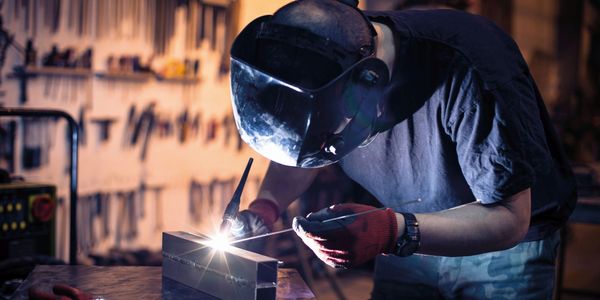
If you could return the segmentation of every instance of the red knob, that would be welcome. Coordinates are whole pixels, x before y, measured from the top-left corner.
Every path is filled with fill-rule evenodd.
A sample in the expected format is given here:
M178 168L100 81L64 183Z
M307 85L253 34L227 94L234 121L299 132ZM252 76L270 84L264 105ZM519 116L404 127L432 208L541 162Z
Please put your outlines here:
M31 207L33 217L38 221L42 222L46 222L52 219L54 213L55 205L53 200L47 195L40 195L35 198Z

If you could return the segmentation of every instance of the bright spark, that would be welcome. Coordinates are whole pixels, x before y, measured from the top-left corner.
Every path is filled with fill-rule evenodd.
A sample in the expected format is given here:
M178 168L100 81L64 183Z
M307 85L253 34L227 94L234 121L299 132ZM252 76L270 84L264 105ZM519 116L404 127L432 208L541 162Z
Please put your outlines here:
M229 275L231 273L225 252L231 245L232 240L228 234L223 234L219 233L221 221L220 219L211 219L212 231L215 234L203 234L199 232L197 228L192 227L190 231L202 236L207 237L198 243L202 245L197 250L207 247L211 248L206 258L203 259L202 263L205 267L198 278L198 282L202 281L207 271L215 259L225 264ZM195 251L193 250L189 252Z
M230 240L228 236L224 234L218 234L214 236L209 237L211 239L204 242L210 247L218 251L223 251L227 249L230 245Z

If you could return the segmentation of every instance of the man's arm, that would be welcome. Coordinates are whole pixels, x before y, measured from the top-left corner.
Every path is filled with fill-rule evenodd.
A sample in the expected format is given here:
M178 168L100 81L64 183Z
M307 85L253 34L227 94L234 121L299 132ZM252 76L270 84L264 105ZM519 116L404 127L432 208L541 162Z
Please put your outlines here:
M475 202L439 212L422 214L415 214L418 222L421 235L421 244L418 252L424 254L447 256L464 256L505 249L512 247L522 240L528 231L531 211L531 194L529 188L509 197L497 204L491 205L484 205L479 202ZM404 234L404 219L402 215L396 214L399 235Z
M270 200L276 203L280 209L285 209L309 187L318 173L318 169L309 169L290 167L271 162L266 173L260 188L257 198L266 199Z
M241 211L238 215L237 220L244 226L239 226L237 231L233 231L233 235L239 237L264 234L273 230L273 225L279 217L281 211L287 208L291 202L298 198L310 185L313 181L318 171L317 169L305 169L289 167L271 162L263 180L256 199L250 203L247 209ZM258 239L237 244L237 246L255 252L262 252L264 249L264 239Z

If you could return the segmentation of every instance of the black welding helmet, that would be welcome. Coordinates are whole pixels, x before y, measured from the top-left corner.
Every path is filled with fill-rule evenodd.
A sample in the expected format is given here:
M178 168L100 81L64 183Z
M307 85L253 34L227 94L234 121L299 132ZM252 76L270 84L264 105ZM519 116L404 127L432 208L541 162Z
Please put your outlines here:
M388 69L384 62L374 56L375 30L371 27L373 36L371 45L355 53L348 51L331 40L319 36L307 30L269 22L271 16L263 16L258 18L245 27L235 40L231 50L231 87L234 118L242 139L256 151L271 160L283 165L310 168L325 166L336 162L357 147L366 143L376 134L375 121L381 113L380 105L384 87L389 79ZM257 46L263 40L272 40L293 46L302 50L311 51L321 56L347 66L329 81L319 86L306 86L301 83L285 80L258 67L256 63Z

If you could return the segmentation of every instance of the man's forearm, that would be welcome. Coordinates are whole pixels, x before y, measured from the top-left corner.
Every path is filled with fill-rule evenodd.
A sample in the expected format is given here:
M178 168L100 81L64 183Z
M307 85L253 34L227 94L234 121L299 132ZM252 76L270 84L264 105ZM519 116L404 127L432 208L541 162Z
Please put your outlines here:
M278 204L281 209L286 209L290 203L299 197L311 184L318 173L318 169L304 169L284 166L273 162L271 162L262 183L257 197L271 200Z
M454 208L434 213L416 214L421 235L421 244L418 252L424 254L447 256L464 256L505 249L513 246L523 239L529 226L530 204L530 190L527 189L508 198L500 204L492 205L484 205L478 202L471 203ZM400 235L404 232L404 220L401 214L397 214Z

